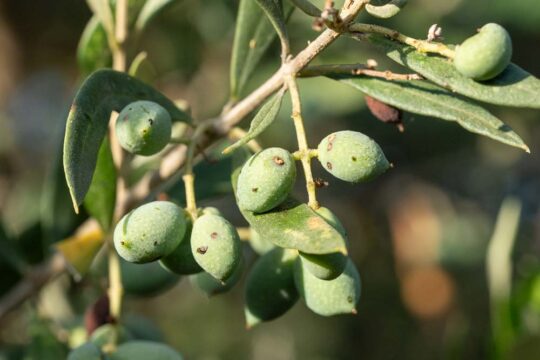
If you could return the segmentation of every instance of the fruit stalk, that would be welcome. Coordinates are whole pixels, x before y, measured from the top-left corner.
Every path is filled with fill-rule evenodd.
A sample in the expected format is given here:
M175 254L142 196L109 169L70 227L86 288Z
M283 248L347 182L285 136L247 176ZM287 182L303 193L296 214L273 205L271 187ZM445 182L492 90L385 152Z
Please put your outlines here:
M121 276L120 262L112 241L112 236L108 236L108 243L109 288L108 293L110 301L110 313L112 318L117 322L121 315L123 291ZM115 119L111 119L109 130L111 143L111 147L118 175L117 184L116 205L114 215L114 223L118 222L125 210L125 199L127 196L127 185L124 175L128 161L127 160L124 152L116 139L115 132ZM118 71L126 72L126 47L128 36L128 0L118 0L116 4L115 35L116 43L116 47L112 49L113 53L113 68Z
M316 198L316 186L313 177L311 167L311 154L307 143L307 139L301 111L301 103L300 96L295 76L292 75L287 78L287 82L292 102L292 112L291 116L293 120L296 132L299 149L300 160L304 171L308 196L308 205L315 210L320 206Z
M358 23L350 24L347 30L351 33L374 33L384 35L392 39L413 47L421 52L428 53L433 53L441 55L450 59L454 59L455 52L442 43L416 39L405 35L395 30L383 27L378 25Z

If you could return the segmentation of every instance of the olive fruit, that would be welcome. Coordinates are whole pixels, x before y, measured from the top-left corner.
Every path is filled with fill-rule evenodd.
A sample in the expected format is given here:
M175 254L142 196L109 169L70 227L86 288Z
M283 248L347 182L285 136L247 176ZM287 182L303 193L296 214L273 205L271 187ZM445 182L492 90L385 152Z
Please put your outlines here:
M317 254L308 254L303 252L299 252L301 260L304 266L310 272L319 279L327 280L331 280L336 278L343 273L347 263L347 256L341 253ZM343 226L335 214L331 212L328 208L321 207L315 211L328 223L333 227L346 239L346 233Z
M500 74L510 63L512 55L512 43L509 33L501 26L494 23L490 23L483 26L477 34L465 40L461 45L456 48L454 60L454 65L458 72L467 77L476 80L488 80L493 78Z
M169 254L180 244L186 230L186 218L185 211L173 203L166 201L155 201L143 205L133 210L124 216L116 226L114 233L114 244L117 251L121 257L130 262L141 263L151 262Z
M318 147L318 159L325 169L334 176L342 180L354 183L368 181L385 172L391 166L378 144L370 138L360 132L346 131L340 131L329 135L321 141Z
M96 329L92 334L89 340L91 343L100 348L102 348L107 344L112 342L113 337L117 337L114 343L123 343L132 340L133 338L132 334L123 326L121 325L105 324Z
M294 279L297 288L309 309L318 314L324 316L330 316L340 314L356 314L356 306L360 296L360 278L357 270L351 260L348 260L345 270L341 275L332 280L323 280L316 277L309 271L304 266L302 261L296 261L294 269Z
M169 360L182 360L183 358L177 351L165 344L155 342L138 340L139 341L134 341L128 342L117 347L116 351L108 356L112 360L146 360L150 359Z
M124 290L127 294L139 296L154 296L169 289L177 283L181 277L164 269L156 262L141 264L135 264L122 260L121 261L121 277Z
M143 316L136 314L129 314L125 315L122 315L122 323L128 331L133 337L134 340L144 340L160 342L164 341L164 336L162 332L153 321Z
M193 256L200 267L215 278L221 281L225 281L230 277L240 261L241 255L241 249L239 237L235 227L224 218L218 215L206 214L196 219L193 226L191 237L191 248Z
M104 358L99 348L95 344L91 343L86 343L72 350L68 355L67 360L100 360Z
M250 157L241 169L238 179L237 190L238 205L240 209L260 213L268 211L274 208L283 202L293 187L296 177L296 167L295 162L291 154L286 150L279 148L268 148L257 153Z
M137 101L127 105L120 113L116 122L115 128L118 141L123 148L130 153L147 156L155 154L163 149L170 142L172 124L170 115L165 108L158 104L150 101Z
M192 253L191 244L192 222L190 218L187 219L186 231L183 238L178 246L169 254L161 258L159 261L162 267L169 271L177 274L186 275L195 274L203 271L203 270L196 261Z
M240 262L232 274L229 278L222 282L218 280L211 275L205 272L201 272L190 276L189 277L191 284L209 297L223 293L228 291L237 284L240 279L242 275L243 267L243 261Z
M219 209L218 209L214 207L206 207L201 210L201 214L200 215L208 214L219 215L221 216L222 215Z
M250 228L250 234L249 243L253 250L259 255L263 255L276 247L273 243L267 240L252 228Z
M286 312L295 304L298 299L298 292L295 287L293 272L295 260L297 256L296 252L290 249L276 248L259 258L253 267L248 277L245 292L245 303L246 325L249 328L263 321L268 321L277 318Z

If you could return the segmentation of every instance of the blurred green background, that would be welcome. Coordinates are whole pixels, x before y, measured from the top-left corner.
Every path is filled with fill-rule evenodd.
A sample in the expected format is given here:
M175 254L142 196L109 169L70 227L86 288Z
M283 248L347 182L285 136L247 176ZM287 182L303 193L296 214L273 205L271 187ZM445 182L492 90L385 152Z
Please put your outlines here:
M246 332L243 314L243 281L230 292L208 300L184 280L164 294L149 298L126 297L126 313L142 315L159 326L166 340L190 359L251 359L255 360L316 359L540 359L540 112L488 106L491 111L515 129L532 150L530 154L469 133L453 123L405 114L405 133L378 121L366 109L362 94L326 79L305 79L300 84L309 141L313 147L328 133L349 128L367 134L379 143L395 168L373 183L354 186L329 177L315 162L315 175L329 181L331 186L319 191L320 201L339 216L349 233L352 256L362 276L362 295L356 316L318 317L299 303L283 317ZM84 0L1 0L0 11L0 212L5 231L33 263L41 262L51 243L68 235L76 223L68 203L62 216L46 221L50 209L43 205L48 174L56 161L69 104L81 80L75 57L78 40L91 14ZM173 99L186 99L190 104L195 118L202 119L218 114L228 96L229 61L237 3L232 0L182 0L152 23L141 42L158 74L155 85ZM425 38L432 23L441 25L446 43L459 43L487 22L497 22L508 28L514 43L513 61L535 75L540 75L540 6L537 0L506 1L502 0L411 0L405 10L392 20L380 21L363 14L360 20L380 23L417 38ZM81 325L81 313L104 289L103 280L91 275L78 284L66 276L50 284L32 304L38 311L25 304L0 324L0 358L61 359L67 343L75 341L68 330ZM322 54L314 63L356 63L376 58L381 69L397 68L367 46L343 37ZM509 235L501 241L513 241L508 265L500 253L493 254L493 273L486 272L488 248L504 198L506 202L500 217L503 230L521 208L516 239ZM278 120L260 139L263 146L281 146L293 151L296 142L288 102L282 109ZM295 52L318 34L311 29L311 19L296 11L288 25ZM202 204L217 206L235 225L246 226L230 194L206 199ZM250 85L253 89L277 69L279 51L275 43ZM2 263L0 294L6 291L18 280L18 274ZM207 166L208 178L227 178L226 168ZM256 255L246 247L246 262L252 263ZM306 198L301 181L295 191L299 198ZM496 285L488 287L488 274Z

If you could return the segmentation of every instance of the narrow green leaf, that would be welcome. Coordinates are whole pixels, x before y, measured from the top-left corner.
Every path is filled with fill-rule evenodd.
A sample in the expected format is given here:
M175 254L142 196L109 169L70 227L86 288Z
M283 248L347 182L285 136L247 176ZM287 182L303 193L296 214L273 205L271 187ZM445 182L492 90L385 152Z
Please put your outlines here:
M261 7L264 11L266 15L269 19L277 33L280 39L281 43L282 50L288 52L289 48L289 42L287 30L285 17L281 0L255 0Z
M505 71L494 79L484 82L478 82L461 75L454 67L451 61L440 56L423 54L411 47L375 34L368 37L371 42L386 52L387 56L398 63L410 68L436 84L455 92L480 101L499 105L517 107L540 108L540 80L514 64L510 64Z
M98 69L102 68L111 67L112 63L112 55L108 44L107 35L102 25L97 16L93 16L89 21L86 26L81 37L77 50L77 59L80 71L85 76Z
M99 20L103 26L107 33L113 36L114 32L114 20L113 13L111 9L110 4L108 0L87 0L87 4L95 15Z
M321 16L321 10L316 6L308 0L290 0L291 2L303 12L308 15L315 17L317 17Z
M253 0L240 0L239 8L237 18L232 54L230 72L230 76L231 98L236 99L240 96L253 71L276 36L275 31L272 31L272 25L259 5ZM284 8L284 13L288 19L294 8L294 7L288 4Z
M116 199L116 180L117 176L110 145L109 139L105 137L99 151L95 170L93 176L92 182L84 200L84 205L89 214L97 220L104 232L109 230L112 222Z
M177 108L169 99L153 88L126 74L106 69L95 72L87 78L77 93L68 116L65 134L63 159L67 182L76 213L90 186L94 171L100 146L107 130L112 111L118 111L131 102L139 100L147 100L157 102L168 110L173 121L191 122L189 116Z
M150 21L162 11L175 2L180 0L147 0L140 12L136 21L135 26L135 30L140 33L147 25Z
M149 61L147 53L143 51L138 54L133 60L128 71L128 74L133 77L137 78L147 83L151 83L156 77L156 70L153 65Z
M263 105L251 122L249 132L242 138L222 151L225 154L230 153L252 140L261 134L273 123L277 116L281 107L284 91L283 89L277 93L268 101Z
M254 230L279 247L295 249L312 254L322 254L338 252L347 254L346 241L344 237L306 204L289 196L281 205L267 213L259 214L241 210L243 216ZM237 179L242 165L250 155L242 151L235 152L234 170L232 174L233 189L236 190Z
M373 16L379 18L385 19L390 18L398 14L401 10L407 3L407 0L392 0L384 5L377 6L371 4L367 4L365 8L368 13Z
M378 100L409 112L456 122L469 131L486 136L506 144L517 147L529 152L528 148L520 137L509 127L482 107L467 99L462 98L444 89L425 81L413 81L403 82L364 77L347 79L341 77L341 81Z

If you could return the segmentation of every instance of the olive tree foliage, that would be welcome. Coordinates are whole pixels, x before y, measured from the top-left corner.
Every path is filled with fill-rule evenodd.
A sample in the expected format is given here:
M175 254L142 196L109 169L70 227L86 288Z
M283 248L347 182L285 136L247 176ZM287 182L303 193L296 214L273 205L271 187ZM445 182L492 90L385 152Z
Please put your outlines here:
M512 44L510 34L498 24L487 24L460 44L443 43L437 25L431 28L426 40L409 37L394 29L357 21L360 12L381 19L402 15L406 0L393 0L379 6L367 0L345 0L339 8L328 0L321 9L308 0L239 0L230 69L230 94L220 113L209 119L194 119L183 102L168 98L152 85L139 78L142 70L148 63L145 53L138 50L138 40L154 17L179 0L87 0L94 14L83 31L77 53L80 69L85 78L73 100L66 124L62 163L74 212L86 211L90 218L69 238L56 244L41 285L68 268L78 278L84 277L101 248L107 251L108 290L105 305L106 319L101 319L88 342L72 351L71 358L99 358L104 352L116 360L160 352L163 359L180 359L180 355L163 345L135 337L121 318L123 293L154 294L166 290L182 276L189 276L191 283L210 296L232 289L244 271L248 274L245 292L245 314L248 327L283 316L298 300L319 315L355 314L361 291L360 274L348 256L350 238L338 218L317 200L317 188L324 185L312 176L312 166L322 166L331 176L355 184L371 181L391 169L391 160L368 134L345 130L329 134L317 144L308 144L298 82L307 77L322 77L342 83L363 94L372 113L381 120L401 125L402 111L457 123L465 130L529 152L528 147L512 129L484 108L484 104L540 109L540 81L512 62ZM224 148L217 169L231 181L237 205L250 228L238 228L223 216L218 208L199 208L197 194L212 194L214 176L198 176L198 171L204 171L204 150ZM379 53L402 66L403 74L378 68L377 63L309 65L314 59L340 37L348 37L373 46ZM292 150L273 147L262 149L255 140L275 121L285 96L290 96L298 147ZM299 52L291 51L287 22L293 10L313 19L314 38ZM246 85L274 41L279 41L281 66L251 93L246 93ZM32 293L16 288L0 310L7 312ZM260 257L249 270L242 256L242 241L246 241ZM136 168L134 159L150 155L160 163L157 169ZM290 192L297 181L305 182L306 196L294 197ZM186 190L181 198L166 196L168 190L179 187ZM245 118L252 118L248 130L237 126ZM64 206L51 199L51 207Z

